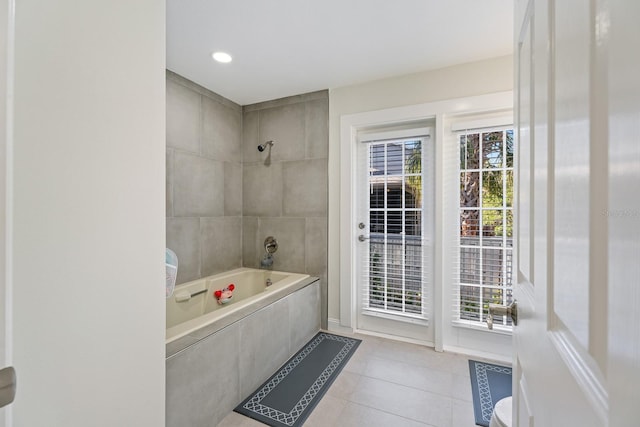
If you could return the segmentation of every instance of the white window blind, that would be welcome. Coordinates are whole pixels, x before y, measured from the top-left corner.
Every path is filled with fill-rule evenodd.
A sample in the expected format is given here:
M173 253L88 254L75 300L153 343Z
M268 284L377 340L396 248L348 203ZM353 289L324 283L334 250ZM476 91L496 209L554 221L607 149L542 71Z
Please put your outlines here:
M369 213L367 256L361 269L362 279L361 297L363 314L399 317L409 321L413 319L428 319L429 285L431 281L433 202L433 156L428 129L370 133L359 135L359 140L367 145L366 168L361 169L369 172L363 178L368 195L360 198L361 209Z
M489 303L508 304L512 299L513 210L513 131L511 127L499 127L465 130L457 134L460 155L458 181L459 179L460 202L458 208L459 226L455 238L457 251L456 262L457 282L454 288L454 322L471 325L481 325L486 321ZM494 318L496 329L511 329L511 319L506 317Z

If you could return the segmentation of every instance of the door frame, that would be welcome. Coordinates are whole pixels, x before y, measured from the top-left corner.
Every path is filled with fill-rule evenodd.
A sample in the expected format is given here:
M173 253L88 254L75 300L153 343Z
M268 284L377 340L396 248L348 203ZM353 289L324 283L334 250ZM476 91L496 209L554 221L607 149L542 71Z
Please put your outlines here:
M341 173L340 200L340 325L329 325L342 330L356 331L356 278L357 270L352 267L356 264L357 223L354 199L357 177L356 152L358 141L357 136L358 130L378 126L421 123L427 121L435 122L432 138L434 146L435 185L434 264L433 278L434 282L433 299L434 346L437 351L443 351L445 346L443 328L450 323L450 312L443 307L449 295L445 295L444 272L447 265L443 257L443 244L446 238L442 233L443 214L442 209L444 197L443 193L444 161L443 144L445 137L445 120L448 115L513 108L513 91L504 91L494 93L447 100L344 115L340 116L340 169Z

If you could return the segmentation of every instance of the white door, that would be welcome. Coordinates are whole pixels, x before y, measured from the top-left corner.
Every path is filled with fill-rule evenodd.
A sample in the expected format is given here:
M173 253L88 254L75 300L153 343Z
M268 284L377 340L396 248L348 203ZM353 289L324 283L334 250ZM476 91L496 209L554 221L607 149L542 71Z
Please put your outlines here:
M639 272L638 196L623 190L637 187L640 168L638 110L638 55L629 60L628 54L637 51L639 9L638 2L609 2L574 0L519 0L516 8L515 31L516 50L517 182L516 226L517 230L515 297L518 303L518 324L514 329L514 426L638 426L638 388L629 386L621 373L624 364L629 379L638 378L639 316L620 312L620 297L627 295L626 306L637 313ZM618 100L610 95L608 75L621 77L626 89L618 126L627 130L627 138L612 138L616 130L613 107ZM606 54L609 47L621 53L619 62L609 60ZM617 400L617 395L636 403L631 407ZM635 104L628 99L635 87ZM631 218L624 218L616 212L627 212ZM614 49L621 41L628 47Z
M356 308L356 330L372 332L406 338L422 343L433 345L432 290L433 286L432 271L433 178L433 147L428 128L403 131L377 132L359 137L357 150L356 217L357 221L356 266L357 295Z

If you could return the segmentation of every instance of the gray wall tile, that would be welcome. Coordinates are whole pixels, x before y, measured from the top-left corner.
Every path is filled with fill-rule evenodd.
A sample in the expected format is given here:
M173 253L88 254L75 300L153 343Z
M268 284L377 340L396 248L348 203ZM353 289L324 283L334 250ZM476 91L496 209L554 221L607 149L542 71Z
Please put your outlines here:
M286 160L296 160L304 158L305 154L305 108L304 103L299 103L260 111L259 130L259 138L261 142L272 140L274 141L274 146L272 150L272 161L275 162Z
M244 164L243 171L243 214L247 216L280 216L282 212L282 167L281 163L275 163L270 166L266 166L261 163L253 163L251 164Z
M200 110L201 96L180 84L170 80L166 80L166 138L167 146L177 148L195 153L199 153L200 149Z
M202 154L220 161L237 162L242 162L240 147L241 145L242 121L242 114L207 97L202 97Z
M282 299L244 319L240 326L240 332L241 352L239 356L239 368L242 373L240 388L241 395L246 396L253 391L280 367L291 356L291 348L288 334L273 333L273 328L283 331L288 331L291 326L289 322L289 306L288 299Z
M327 221L326 217L320 217L316 218L306 218L305 231L305 256L306 254L305 270L309 275L319 276L327 273L328 242L327 244L328 236Z
M174 251L178 258L179 265L176 283L179 284L200 278L200 260L201 256L200 249L200 218L167 218L166 225L167 229L166 234L167 247Z
M202 245L202 260L201 275L204 277L234 269L242 266L242 252L241 248L242 224L242 220L240 216L236 217L202 218L200 221L200 233Z
M320 100L309 101L305 103L305 128L306 132L305 147L306 158L328 158L328 148L329 140L328 136L329 122L329 106L328 99L318 99Z
M277 252L274 255L274 270L279 270L304 273L305 269L305 240L304 236L305 228L305 218L266 218L264 217L259 219L258 235L257 240L262 243L265 237L269 236L273 236L277 239L279 247Z
M284 162L282 167L283 183L283 212L285 216L326 216L327 212L327 184L328 180L327 173L327 159L315 159L313 160L308 160Z
M224 162L224 216L242 216L242 195L243 191L242 178L242 165L239 163L234 163Z
M259 136L259 118L260 112L258 111L252 112L244 113L243 118L242 155L243 155L242 162L247 163L260 162L264 161L265 155L257 150L257 146L265 142L266 141L260 141Z
M166 412L166 427L209 427L217 425L240 401L239 372L240 334L232 328L226 328L199 342L187 350L170 357L166 362L166 383L167 387Z
M290 329L290 339L292 352L297 351L313 337L320 329L320 283L315 283L290 295L289 300L289 312L291 328Z
M242 226L242 237L243 265L244 267L257 268L259 267L259 259L263 255L262 251L259 251L257 243L258 241L258 217L252 217L244 216Z
M177 151L174 154L174 167L173 200L174 216L222 216L224 212L224 169L221 162L216 161Z

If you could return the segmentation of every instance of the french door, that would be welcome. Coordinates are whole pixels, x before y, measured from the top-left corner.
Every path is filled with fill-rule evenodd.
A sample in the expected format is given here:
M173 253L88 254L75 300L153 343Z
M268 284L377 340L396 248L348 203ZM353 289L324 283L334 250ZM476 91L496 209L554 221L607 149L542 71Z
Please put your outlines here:
M434 197L433 146L428 127L397 132L386 132L362 135L359 139L357 153L356 211L357 227L356 261L357 301L356 326L358 330L406 338L428 344L433 344L433 319L432 312L433 290L432 268L433 256L433 201Z

